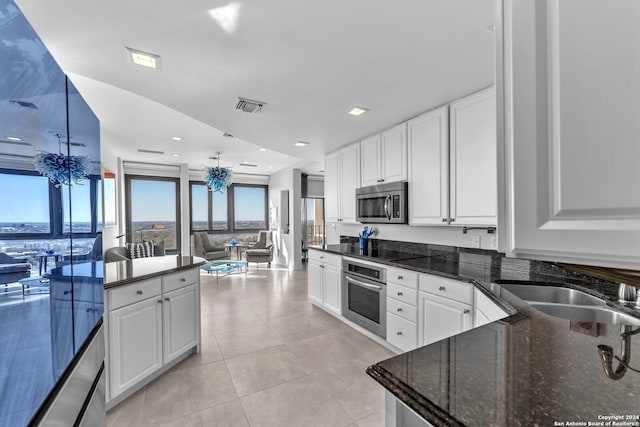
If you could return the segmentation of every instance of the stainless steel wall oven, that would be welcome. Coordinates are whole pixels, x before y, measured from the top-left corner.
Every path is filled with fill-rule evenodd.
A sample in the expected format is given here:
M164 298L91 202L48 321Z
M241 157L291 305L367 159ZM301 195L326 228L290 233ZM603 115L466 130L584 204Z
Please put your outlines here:
M345 258L343 262L342 297L342 313L344 317L383 338L386 338L386 269Z

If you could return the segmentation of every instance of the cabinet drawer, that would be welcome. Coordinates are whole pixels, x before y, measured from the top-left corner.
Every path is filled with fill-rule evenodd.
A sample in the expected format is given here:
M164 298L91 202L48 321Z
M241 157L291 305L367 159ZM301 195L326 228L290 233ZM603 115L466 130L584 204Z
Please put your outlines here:
M400 284L414 289L418 289L418 273L406 270L389 267L387 267L387 282L390 283Z
M396 300L392 298L388 297L387 300L387 312L389 312L413 322L417 322L417 308L409 304Z
M419 283L420 291L425 291L439 296L468 304L472 304L473 286L472 284L455 280L437 276L422 274L419 275Z
M327 252L315 250L309 250L309 260L317 262L323 264L329 264L341 268L342 261L342 257L340 255L332 254Z
M198 269L190 269L167 275L162 277L162 292L164 293L172 291L194 283L197 283L198 279L199 271Z
M155 278L134 283L129 285L125 285L111 290L109 290L109 295L110 305L109 310L113 310L121 307L147 299L161 294L161 278Z
M387 283L387 297L392 298L413 306L417 306L417 299L418 291L410 288L392 283Z
M417 328L416 323L407 320L391 313L387 313L387 327L386 338L389 343L404 351L409 351L415 349L417 346Z

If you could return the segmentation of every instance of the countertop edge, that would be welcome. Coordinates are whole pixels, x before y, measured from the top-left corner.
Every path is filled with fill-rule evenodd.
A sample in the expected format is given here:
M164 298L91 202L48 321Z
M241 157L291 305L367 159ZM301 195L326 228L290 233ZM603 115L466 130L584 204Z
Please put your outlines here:
M452 417L445 411L397 379L394 375L377 365L371 365L366 370L367 374L380 384L400 401L411 409L435 427L447 427L456 426L463 427L464 424Z
M133 277L107 283L105 281L104 288L106 290L111 289L148 279L189 269L198 268L207 263L206 259L193 256L194 262L188 265L177 266L172 268L158 271ZM135 260L130 260L128 261L116 261L122 263L135 262Z

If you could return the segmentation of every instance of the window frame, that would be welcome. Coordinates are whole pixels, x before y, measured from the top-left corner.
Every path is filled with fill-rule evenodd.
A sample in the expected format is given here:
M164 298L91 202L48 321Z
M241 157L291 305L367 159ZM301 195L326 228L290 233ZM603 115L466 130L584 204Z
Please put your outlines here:
M36 171L6 168L0 168L0 174L13 175L21 175L41 177L47 180L48 184L48 196L50 233L4 233L0 234L0 240L28 240L51 239L65 239L70 237L83 238L93 238L103 231L97 229L97 182L101 180L101 176L95 174L87 176L86 180L90 186L90 191L91 231L88 233L68 232L64 232L64 222L63 189L68 186L61 186L57 187L49 180Z
M206 184L201 181L189 180L189 205L190 209L189 228L191 234L200 231L205 231L209 234L251 233L257 232L261 230L269 228L268 213L268 202L269 186L262 184L255 184L235 183L227 187L227 228L223 230L217 229L213 229L213 224L212 191L208 191L207 206L208 213L207 228L206 230L203 229L193 230L193 216L192 212L193 204L193 185L202 185L206 187ZM259 188L263 189L265 193L264 202L264 219L265 227L253 229L245 228L235 229L235 187L244 187Z
M180 197L180 178L132 174L125 174L125 225L127 232L127 236L134 232L132 225L131 208L131 180L138 180L172 182L176 185L175 198L176 220L176 225L175 229L176 233L176 249L169 249L165 248L167 254L181 254L181 220Z

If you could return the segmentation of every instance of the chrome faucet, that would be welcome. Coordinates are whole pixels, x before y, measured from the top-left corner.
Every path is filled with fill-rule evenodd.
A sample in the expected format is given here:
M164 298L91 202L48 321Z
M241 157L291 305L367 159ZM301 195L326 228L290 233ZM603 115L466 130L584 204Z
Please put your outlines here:
M637 292L635 287L624 283L620 283L618 293L619 302L625 304L631 304L635 302L638 306L637 297Z

